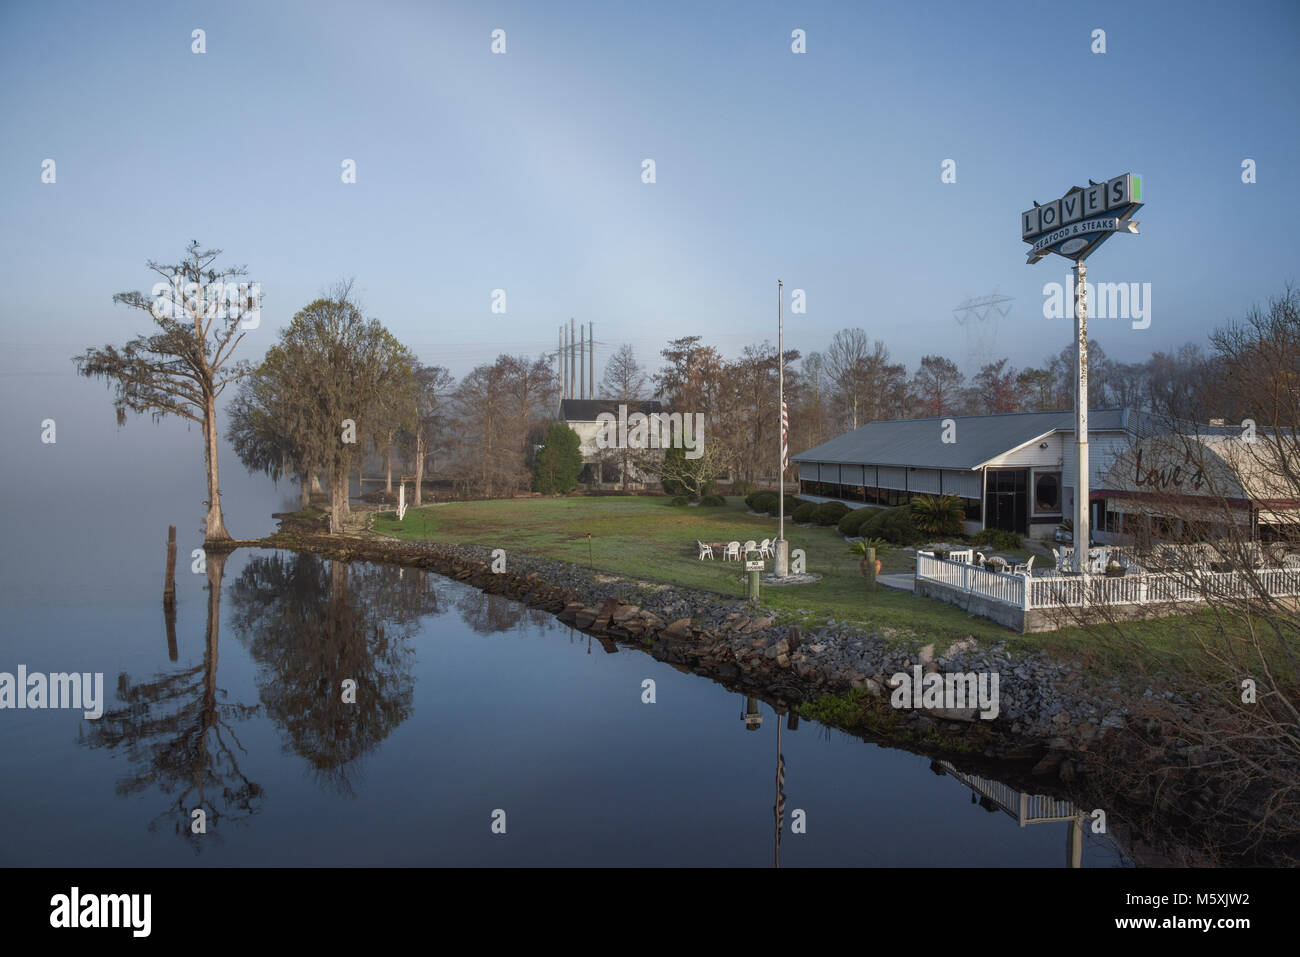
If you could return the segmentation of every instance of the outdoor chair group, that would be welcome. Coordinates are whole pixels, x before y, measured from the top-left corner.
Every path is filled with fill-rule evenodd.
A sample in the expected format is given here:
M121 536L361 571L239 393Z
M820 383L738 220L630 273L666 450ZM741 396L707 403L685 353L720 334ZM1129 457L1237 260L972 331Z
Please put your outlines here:
M753 540L746 541L743 545L738 541L732 541L723 546L723 552L722 559L739 561L751 552L757 552L762 557L767 558L775 555L771 539L764 539L761 543ZM699 551L698 559L703 560L708 557L711 561L714 557L713 545L697 540Z

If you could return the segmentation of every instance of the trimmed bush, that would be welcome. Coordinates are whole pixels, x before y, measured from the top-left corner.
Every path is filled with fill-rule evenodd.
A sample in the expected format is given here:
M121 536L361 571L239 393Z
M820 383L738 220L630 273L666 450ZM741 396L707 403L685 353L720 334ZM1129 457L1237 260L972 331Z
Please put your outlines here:
M702 497L699 504L704 507L721 507L726 505L726 501L723 496L715 494L710 494Z
M817 507L812 503L805 503L800 505L791 513L793 521L799 524L809 524L815 521L814 514Z
M923 540L924 536L916 528L912 519L912 511L909 504L885 509L874 509L874 514L869 515L862 521L857 530L858 535L867 538L881 538L896 546L914 545Z
M672 507L679 507L688 505L690 501L688 497L681 495L677 495L669 500L668 505Z
M870 507L862 507L849 512L840 519L837 528L840 534L846 537L855 537L859 535L861 525L875 513L881 510Z
M841 502L828 502L816 506L814 514L814 520L818 525L825 526L835 525L851 510Z
M979 546L987 546L997 550L1014 551L1023 549L1022 538L1017 533L996 529L984 529L971 538L971 544Z

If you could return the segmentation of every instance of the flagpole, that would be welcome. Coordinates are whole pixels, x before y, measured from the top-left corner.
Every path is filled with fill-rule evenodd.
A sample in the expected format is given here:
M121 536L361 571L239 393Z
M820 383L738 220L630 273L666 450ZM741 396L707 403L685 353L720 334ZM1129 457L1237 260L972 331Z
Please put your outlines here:
M774 575L783 578L789 575L788 544L784 538L784 475L787 454L786 415L784 399L784 364L783 341L782 300L782 280L778 278L778 345L779 421L779 450L778 491L779 500L778 513L779 526L774 556Z

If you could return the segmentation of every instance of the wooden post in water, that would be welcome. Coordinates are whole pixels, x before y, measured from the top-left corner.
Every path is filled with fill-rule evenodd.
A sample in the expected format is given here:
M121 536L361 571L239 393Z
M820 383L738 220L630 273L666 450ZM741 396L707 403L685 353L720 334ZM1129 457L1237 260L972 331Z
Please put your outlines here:
M176 529L175 525L169 525L164 588L164 607L173 607L175 603L175 570L177 549L176 536Z
M178 661L178 651L176 635L175 573L177 547L175 525L169 525L164 590L164 614L169 660L173 662Z

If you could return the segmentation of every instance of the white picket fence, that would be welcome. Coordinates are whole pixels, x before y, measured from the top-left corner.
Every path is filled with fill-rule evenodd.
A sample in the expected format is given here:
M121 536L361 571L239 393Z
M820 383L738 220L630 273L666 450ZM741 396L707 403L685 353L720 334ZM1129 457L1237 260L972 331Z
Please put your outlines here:
M1028 576L995 571L961 562L937 559L931 553L917 552L916 576L918 580L932 581L982 597L1010 604L1025 610L1113 604L1157 604L1253 598L1263 593L1276 597L1300 595L1300 568L1290 567L1224 572L1147 572L1112 578L1099 575L1075 576L1054 575Z

